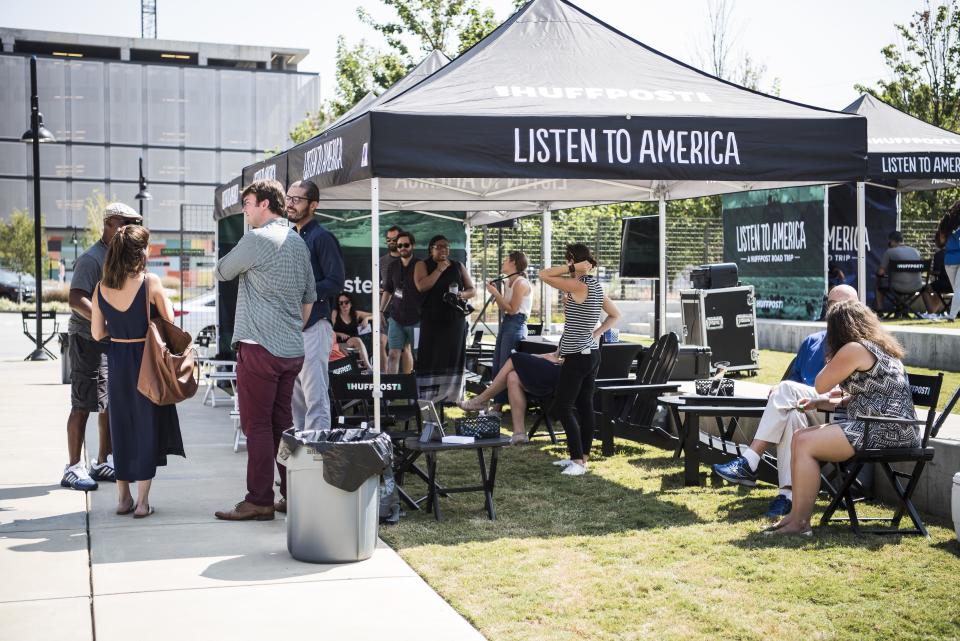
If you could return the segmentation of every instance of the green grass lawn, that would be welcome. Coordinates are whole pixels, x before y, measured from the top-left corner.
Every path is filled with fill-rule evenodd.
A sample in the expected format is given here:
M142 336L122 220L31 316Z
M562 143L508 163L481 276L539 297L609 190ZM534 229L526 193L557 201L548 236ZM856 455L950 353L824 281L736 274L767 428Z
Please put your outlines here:
M765 522L759 518L774 493L770 486L749 491L712 481L702 467L703 488L682 486L682 466L665 450L618 440L616 455L592 460L588 476L564 478L550 461L564 457L564 448L539 438L540 444L502 450L496 493L497 521L487 520L481 494L458 494L442 500L445 520L440 523L421 511L406 515L397 526L381 528L380 534L422 577L491 641L622 640L752 639L765 640L960 639L960 613L956 593L960 580L960 547L949 524L926 519L932 540L917 537L856 539L843 525L817 530L814 539L772 539L758 534ZM439 458L439 480L449 485L477 483L475 453L446 453ZM418 493L423 484L410 479L407 488ZM826 507L820 501L815 518Z

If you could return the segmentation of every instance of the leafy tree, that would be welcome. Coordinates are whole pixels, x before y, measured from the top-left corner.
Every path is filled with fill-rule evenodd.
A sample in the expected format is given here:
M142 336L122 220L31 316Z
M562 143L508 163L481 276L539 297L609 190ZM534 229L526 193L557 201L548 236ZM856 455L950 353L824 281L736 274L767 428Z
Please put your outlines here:
M381 0L385 5L395 10L396 18L383 22L377 21L362 7L357 10L360 20L371 27L385 38L389 49L384 53L362 40L350 46L341 35L338 39L336 58L336 83L335 98L327 102L316 111L307 113L305 118L290 131L290 138L295 143L302 142L316 135L370 92L380 94L408 73L417 62L436 48L452 59L478 42L497 26L496 17L492 9L481 7L478 0Z
M87 215L86 226L80 238L81 248L85 249L90 247L98 241L103 236L103 213L106 207L109 202L104 194L98 190L93 190L89 196L84 200L84 208Z
M897 24L896 29L903 42L903 49L895 44L886 45L881 51L893 75L890 81L879 80L876 87L856 85L857 91L869 93L912 115L943 128L957 131L960 124L960 86L957 81L960 70L960 9L956 0L932 8L929 0L925 0L923 9L916 11L906 25Z
M922 9L915 12L907 24L897 24L896 29L903 43L886 45L881 51L892 74L892 79L879 81L875 87L855 85L857 91L870 94L913 116L948 130L960 132L960 9L957 0L948 0L943 4L934 7L926 0ZM941 190L930 192L914 192L903 196L902 203L902 217L907 220L936 221L950 205L960 197L957 190Z
M10 270L35 275L34 228L34 221L28 210L14 210L8 222L0 221L0 259ZM41 265L46 257L46 236L40 236ZM45 228L42 216L41 218L41 229Z
M409 65L414 64L414 57L421 58L434 50L440 50L452 59L478 41L496 27L496 17L490 8L481 8L477 0L380 0L396 12L396 20L380 22L375 19L362 7L357 10L359 19L384 36L390 49L398 55ZM411 53L410 43L413 39L415 54Z

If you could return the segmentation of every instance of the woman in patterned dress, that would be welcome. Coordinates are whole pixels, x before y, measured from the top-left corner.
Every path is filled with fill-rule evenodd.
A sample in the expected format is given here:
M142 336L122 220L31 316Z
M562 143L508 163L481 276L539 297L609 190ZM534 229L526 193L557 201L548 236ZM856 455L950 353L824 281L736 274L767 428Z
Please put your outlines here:
M815 388L819 394L826 394L837 385L843 390L847 416L846 421L807 428L797 432L793 438L792 467L794 500L791 512L769 530L774 534L794 534L811 535L810 522L820 482L820 462L841 462L847 460L860 448L902 448L919 446L919 436L913 426L896 423L875 423L869 430L868 439L864 443L864 422L856 419L861 415L876 415L915 419L911 390L901 359L905 353L902 347L880 324L874 312L858 301L842 301L832 306L827 315L827 364L816 377ZM819 409L830 409L830 401L817 403ZM815 399L803 399L800 406L815 403Z

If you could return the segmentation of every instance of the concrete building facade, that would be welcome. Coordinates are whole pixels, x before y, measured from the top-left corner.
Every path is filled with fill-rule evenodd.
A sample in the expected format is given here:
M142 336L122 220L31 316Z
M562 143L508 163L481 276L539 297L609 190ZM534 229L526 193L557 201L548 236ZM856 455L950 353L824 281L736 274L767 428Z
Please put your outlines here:
M144 202L145 221L153 233L163 236L179 229L181 203L212 205L215 186L240 174L243 167L263 158L267 151L289 146L288 131L321 103L318 74L297 72L297 65L309 52L301 49L140 39L0 28L0 219L7 219L15 209L32 209L32 150L19 139L29 125L29 56L38 55L39 102L45 125L58 141L41 146L42 209L51 250L62 239L65 259L70 269L74 250L68 243L74 228L81 232L88 222L84 203L95 191L137 207L138 162L141 157L152 200Z

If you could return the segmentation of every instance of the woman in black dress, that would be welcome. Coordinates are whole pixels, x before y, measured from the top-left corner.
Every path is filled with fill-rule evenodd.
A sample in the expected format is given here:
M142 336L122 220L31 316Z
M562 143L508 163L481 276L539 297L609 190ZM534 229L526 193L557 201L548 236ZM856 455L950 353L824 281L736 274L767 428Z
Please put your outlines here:
M168 453L185 456L175 405L156 406L137 390L137 385L147 330L147 311L172 321L173 309L157 276L146 272L146 263L149 232L139 224L121 227L109 245L103 269L103 277L92 298L91 332L96 341L108 336L111 340L108 356L108 388L110 429L113 445L118 497L117 515L134 513L134 518L145 518L154 512L149 501L150 487L158 466L166 465ZM136 502L131 496L130 483L138 483L138 496Z
M355 310L352 297L346 292L341 292L338 296L338 303L331 316L331 321L336 341L357 351L362 369L370 369L367 348L360 336L360 331L366 332L369 328L369 321L372 316L370 313L359 310Z
M416 372L422 398L438 402L455 402L461 398L463 388L467 324L464 314L451 303L472 298L475 292L473 283L464 265L449 258L450 251L448 239L440 234L430 239L428 246L429 257L425 260L417 262L414 271L414 279L417 289L423 296L420 325L420 334L416 360Z

